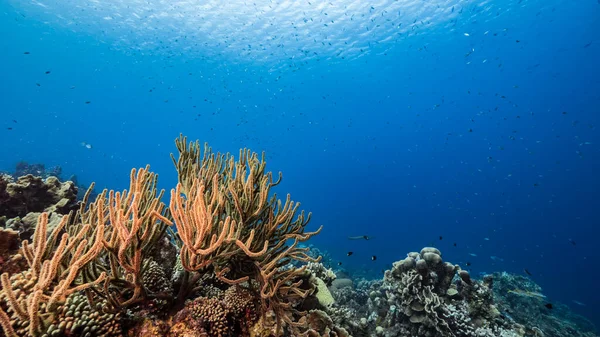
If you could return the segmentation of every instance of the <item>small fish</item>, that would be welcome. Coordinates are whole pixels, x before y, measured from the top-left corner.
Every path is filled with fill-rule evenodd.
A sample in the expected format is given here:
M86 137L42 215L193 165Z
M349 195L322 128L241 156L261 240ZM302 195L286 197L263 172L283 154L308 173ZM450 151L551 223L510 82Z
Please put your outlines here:
M24 52L25 55L29 55L31 53L27 51Z
M350 240L359 240L363 239L365 240L369 240L372 238L366 235L361 235L363 236L351 236L347 238Z
M371 258L372 261L375 261L377 258L374 254Z
M46 73L44 74L49 74L52 72L49 70L44 72Z
M338 266L341 266L342 264L342 262L338 262Z
M92 149L92 145L85 142L82 142L81 145L82 146L88 149Z
M477 254L473 253L469 253L470 256L477 257Z
M466 262L466 266L471 266L471 263L470 262Z
M574 246L576 245L576 242L572 239L570 238L568 239L570 243Z
M489 241L490 239L486 237L484 239L485 241Z
M442 240L444 238L441 236L439 236L439 240Z
M580 306L584 306L587 304L582 303L582 302L575 300L572 301L572 302Z
M536 298L542 298L540 299L546 298L546 296L540 293L536 292L519 289L515 289L513 290L509 290L508 293L510 293L521 296Z
M465 35L467 37L471 35L468 33L464 33L464 37Z
M529 270L528 272L528 269L523 269L523 270L528 276L532 276L532 274Z
M544 305L545 307L551 310L552 308L553 310L553 305L550 303L548 303Z
M593 41L592 41L588 43L583 46L583 48L587 48L592 45ZM600 0L599 0L599 2L600 4Z
M7 127L7 130L13 130L13 128L11 127Z
M457 247L457 243L453 243L453 246L456 247Z
M350 250L347 254L347 256L349 256L353 255L353 252L351 251Z
M13 120L12 119L13 123L18 123L17 120Z
M92 102L90 101L85 101L85 104L89 104Z

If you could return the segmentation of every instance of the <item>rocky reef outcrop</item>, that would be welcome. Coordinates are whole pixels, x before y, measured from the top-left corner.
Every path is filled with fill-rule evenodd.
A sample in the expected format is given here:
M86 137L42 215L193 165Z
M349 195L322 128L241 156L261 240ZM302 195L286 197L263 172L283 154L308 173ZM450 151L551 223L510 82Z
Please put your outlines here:
M51 231L59 222L61 217L78 208L77 193L77 188L73 182L69 181L61 182L57 177L49 176L45 178L29 174L15 178L7 174L0 174L0 274L6 272L14 273L26 268L26 262L22 255L18 253L22 241L31 239L41 212L48 212L50 217L49 226Z
M405 259L395 262L390 270L386 270L382 280L364 280L344 281L345 286L332 285L330 289L336 302L326 310L336 325L345 328L353 337L395 337L404 336L459 337L488 337L543 336L561 337L580 336L595 337L593 325L581 317L578 321L571 312L569 316L560 314L563 306L558 305L559 309L548 309L537 285L527 278L503 273L489 275L477 280L458 265L443 261L441 252L435 248L427 247L418 252L408 253Z
M331 313L334 318L341 325L348 324L353 336L432 336L464 337L487 336L522 336L526 332L526 328L504 318L494 304L492 290L489 283L472 279L468 272L453 264L443 261L441 252L435 248L427 247L418 252L410 252L405 259L394 263L392 269L386 271L382 281L366 282L356 291L359 295L353 295L350 287L334 290L334 297L338 300Z

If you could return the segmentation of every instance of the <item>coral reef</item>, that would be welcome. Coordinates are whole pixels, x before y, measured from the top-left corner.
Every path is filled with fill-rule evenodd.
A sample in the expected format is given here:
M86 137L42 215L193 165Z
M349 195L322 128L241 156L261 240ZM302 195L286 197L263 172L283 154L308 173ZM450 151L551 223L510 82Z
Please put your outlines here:
M368 292L367 296L362 296L357 303L348 303L344 306L356 309L352 312L340 310L349 298L349 286L333 291L342 306L338 306L333 313L335 320L341 322L356 322L348 329L356 336L482 336L519 336L519 330L512 322L504 321L493 304L492 293L487 284L472 280L469 274L458 266L443 261L440 250L426 247L420 253L412 252L403 260L394 263L393 268L386 271L383 281L374 283L367 289L362 289L363 293Z
M39 163L37 164L30 164L24 161L19 161L15 166L15 171L13 175L17 177L30 175L42 177L44 179L52 176L61 179L62 168L59 166L55 166L47 169L44 164Z
M321 262L321 250L304 243L320 231L306 231L311 214L305 214L289 196L280 201L270 190L282 180L266 170L265 158L244 148L237 156L215 153L208 147L180 136L175 142L179 153L171 156L178 172L178 183L171 191L168 205L163 202L164 191L157 188L158 178L148 167L131 170L129 188L123 191L105 190L96 195L92 185L78 202L74 183L28 175L17 178L2 176L0 180L0 294L0 337L134 337L157 336L180 337L277 337L281 336L350 337L434 336L438 337L593 336L594 326L557 303L553 312L545 307L541 289L529 279L505 274L488 275L478 281L459 266L443 261L440 250L426 247L393 264L381 280L354 279L342 272L331 269L331 261Z
M304 334L311 330L304 302L314 297L316 286L304 264L321 260L307 254L309 248L298 245L319 233L304 231L311 216L298 211L299 205L288 197L283 202L269 192L281 179L274 180L272 172L266 172L264 157L243 149L237 161L231 154L214 154L207 145L202 152L198 142L187 144L186 138L180 137L176 142L180 157L172 156L179 175L179 183L171 192L170 206L161 203L163 192L157 189L157 176L145 168L131 170L129 189L121 192L104 190L91 201L92 186L77 205L74 183L61 183L54 177L44 179L28 175L13 181L8 178L2 180L0 214L12 219L2 222L4 227L18 228L22 237L17 239L15 230L3 229L1 238L11 247L2 253L8 258L22 255L24 264L18 272L7 270L1 275L0 306L0 325L5 336L142 336L153 335L186 336L220 336ZM323 282L323 293L328 291Z
M581 318L578 319L561 305L555 305L553 311L545 307L540 288L529 279L504 273L488 275L479 280L473 278L459 266L443 261L441 251L427 247L418 252L410 252L405 259L394 263L392 269L385 271L384 279L371 281L336 279L330 288L336 302L325 310L332 319L335 325L347 329L354 337L397 336L450 336L454 337L473 336L547 336L557 337L580 336L591 337L596 336L592 325ZM335 285L338 281L344 285Z
M590 321L583 317L572 313L566 305L558 303L552 303L552 310L546 306L550 302L542 292L542 288L525 276L509 274L504 272L486 275L483 279L488 279L493 283L494 299L503 315L517 322L527 322L529 326L543 332L546 337L570 336L577 337L591 337L595 336L596 327Z

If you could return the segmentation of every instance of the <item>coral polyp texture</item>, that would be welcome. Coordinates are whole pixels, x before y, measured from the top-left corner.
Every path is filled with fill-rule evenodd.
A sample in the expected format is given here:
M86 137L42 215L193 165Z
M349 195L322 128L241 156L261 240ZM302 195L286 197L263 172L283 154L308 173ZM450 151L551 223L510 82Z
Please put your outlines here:
M357 280L324 266L318 249L303 244L321 230L307 231L310 218L288 194L282 201L270 190L281 182L281 176L266 171L265 157L242 148L237 156L212 152L211 148L180 136L176 141L177 154L171 155L178 174L178 182L167 195L157 188L158 176L147 167L131 170L129 188L122 191L104 190L92 198L93 184L79 202L76 198L78 188L71 182L60 182L57 178L28 175L15 178L5 175L0 178L0 336L13 337L115 337L119 336L222 337L244 336L261 337L296 336L332 337L361 336L470 336L593 336L593 326L559 306L564 321L552 318L539 304L539 289L527 279L505 274L495 274L478 281L459 266L443 261L441 251L431 247L410 253L387 270L382 280ZM510 313L507 307L518 308L518 312Z

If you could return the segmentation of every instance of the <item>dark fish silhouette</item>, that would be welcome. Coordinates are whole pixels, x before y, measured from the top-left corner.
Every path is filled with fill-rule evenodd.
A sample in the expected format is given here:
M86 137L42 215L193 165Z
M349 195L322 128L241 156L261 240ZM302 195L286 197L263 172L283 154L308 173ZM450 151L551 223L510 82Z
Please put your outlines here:
M523 269L525 273L529 276L532 276L532 273L527 270L528 269Z
M351 251L350 250L347 254L347 256L349 256L353 255L353 252Z
M378 258L374 255L371 257L372 261L374 261Z
M362 240L362 239L366 240L370 240L372 238L366 235L361 235L363 236L351 236L347 238L350 240Z
M553 309L553 305L550 303L548 303L544 305L545 307L549 309Z

